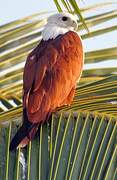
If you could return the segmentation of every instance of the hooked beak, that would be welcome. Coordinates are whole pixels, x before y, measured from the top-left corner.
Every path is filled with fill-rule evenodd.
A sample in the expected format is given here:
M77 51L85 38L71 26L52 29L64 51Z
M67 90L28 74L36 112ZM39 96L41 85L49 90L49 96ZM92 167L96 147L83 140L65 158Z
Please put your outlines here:
M72 27L73 26L75 31L77 31L78 25L76 21L73 21Z

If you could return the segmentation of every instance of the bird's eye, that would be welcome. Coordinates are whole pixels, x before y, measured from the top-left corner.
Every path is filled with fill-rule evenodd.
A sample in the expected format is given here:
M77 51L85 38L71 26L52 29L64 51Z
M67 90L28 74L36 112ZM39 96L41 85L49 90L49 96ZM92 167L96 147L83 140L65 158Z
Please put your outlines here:
M63 21L67 21L69 19L65 16L63 16L62 19Z

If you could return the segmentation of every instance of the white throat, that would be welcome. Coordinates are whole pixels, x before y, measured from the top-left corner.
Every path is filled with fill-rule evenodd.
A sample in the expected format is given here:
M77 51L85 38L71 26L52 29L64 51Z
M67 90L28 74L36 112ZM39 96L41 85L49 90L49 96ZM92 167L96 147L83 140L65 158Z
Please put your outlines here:
M68 28L66 28L60 27L54 24L49 24L51 25L47 24L42 32L42 37L44 41L46 41L50 39L55 39L58 35L67 33L69 31L74 31L72 27Z

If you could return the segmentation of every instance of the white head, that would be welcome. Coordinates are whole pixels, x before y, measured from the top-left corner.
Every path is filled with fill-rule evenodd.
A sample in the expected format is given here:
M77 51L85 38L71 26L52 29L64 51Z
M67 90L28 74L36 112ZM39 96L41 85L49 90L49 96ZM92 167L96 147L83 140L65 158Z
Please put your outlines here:
M77 30L77 21L76 17L71 14L64 12L60 13L58 13L49 17L47 20L47 23L42 33L43 40L54 39L60 34L64 34L69 31L73 31Z

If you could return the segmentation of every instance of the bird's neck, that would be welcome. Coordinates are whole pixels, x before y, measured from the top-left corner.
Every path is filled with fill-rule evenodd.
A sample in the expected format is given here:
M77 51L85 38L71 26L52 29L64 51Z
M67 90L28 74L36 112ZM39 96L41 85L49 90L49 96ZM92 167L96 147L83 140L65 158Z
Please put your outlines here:
M47 24L43 30L42 33L42 37L44 41L46 41L50 39L55 39L58 35L67 33L69 31L73 31L73 29L71 28L67 29L69 28L66 28L60 27L54 24L49 24L51 25Z

